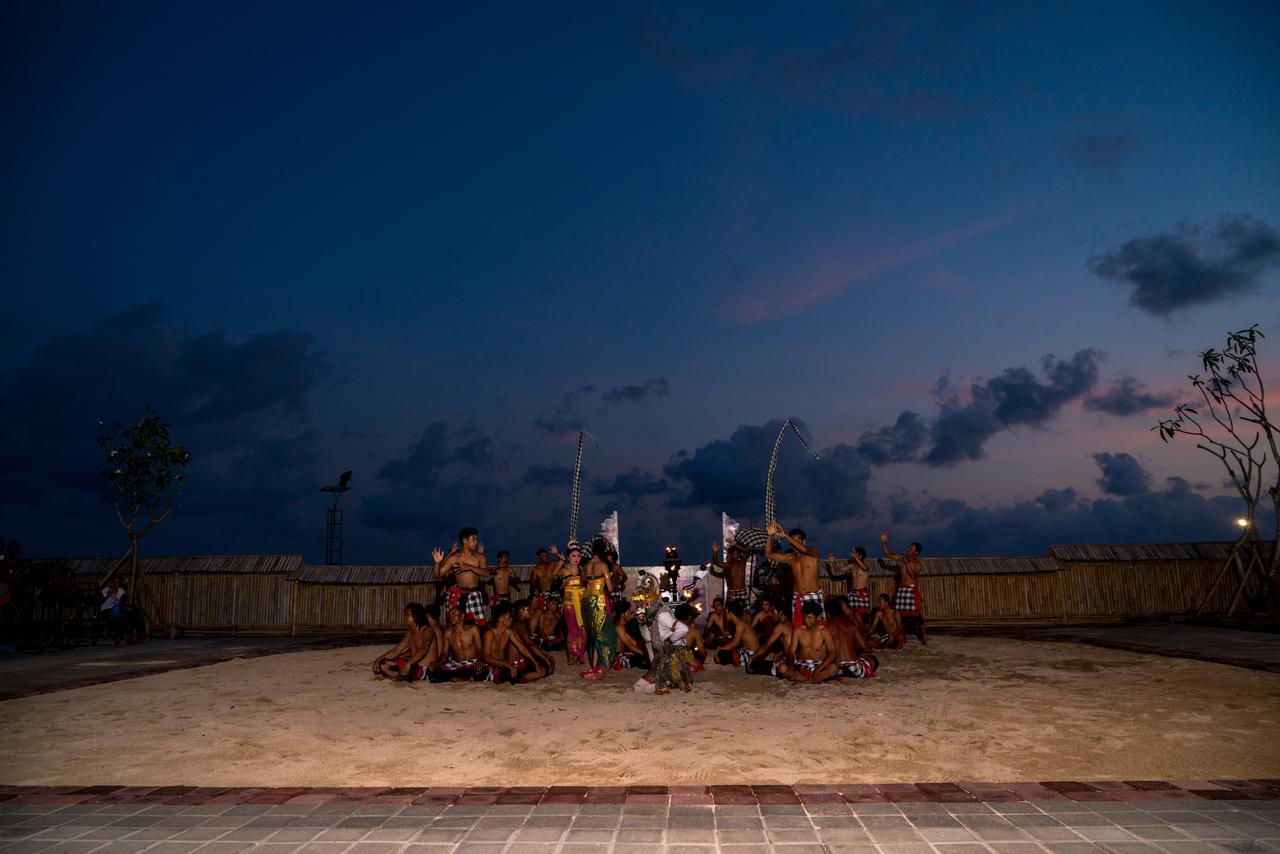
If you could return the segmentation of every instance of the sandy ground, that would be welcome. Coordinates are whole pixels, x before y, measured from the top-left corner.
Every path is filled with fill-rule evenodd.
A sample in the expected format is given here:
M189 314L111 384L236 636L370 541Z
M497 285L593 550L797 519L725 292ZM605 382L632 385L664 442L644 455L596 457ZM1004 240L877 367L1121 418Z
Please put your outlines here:
M563 669L542 683L524 686L395 684L373 680L367 666L381 647L310 651L237 661L0 703L5 746L0 784L403 786L881 782L1250 778L1280 778L1280 675L1198 662L1063 644L937 636L931 646L883 654L879 678L816 686L793 685L716 666L701 675L693 694L658 697L633 694L634 670L591 685Z

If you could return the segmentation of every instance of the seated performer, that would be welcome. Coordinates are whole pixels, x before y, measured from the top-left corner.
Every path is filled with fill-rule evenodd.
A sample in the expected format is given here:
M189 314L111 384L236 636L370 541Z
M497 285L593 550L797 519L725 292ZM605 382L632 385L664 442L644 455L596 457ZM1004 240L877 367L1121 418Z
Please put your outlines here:
M488 668L487 679L495 683L524 683L536 681L544 677L546 672L530 650L512 628L511 605L505 602L495 605L492 614L492 626L483 634L482 657Z
M794 629L789 621L778 621L771 632L760 646L748 667L748 671L757 675L776 675L774 664L778 662L784 662L788 660Z
M792 663L779 662L777 666L777 676L796 682L821 682L828 671L833 675L836 658L835 644L827 628L820 620L823 613L822 606L809 600L802 607L803 624L793 628L789 657Z
M422 681L439 654L435 633L429 624L426 608L420 603L412 602L405 606L403 614L407 631L398 644L377 658L372 665L373 672L379 676L409 682Z
M869 631L870 639L877 648L902 649L905 644L906 637L902 619L894 608L892 601L888 594L880 594L877 598L877 609Z
M860 620L865 623L870 618L871 606L869 595L869 570L866 563L866 550L860 546L856 546L851 549L847 571L843 573L836 573L831 570L836 560L834 554L829 555L827 566L827 574L830 579L849 581L848 596L853 607Z
M529 600L521 600L514 605L512 624L512 629L529 650L533 658L540 665L547 675L554 673L555 667L554 658L544 652L540 645L535 639L532 626L534 617Z
M491 575L494 591L492 602L495 606L499 602L512 602L511 588L521 583L516 571L510 566L510 555L508 551L502 550L497 553L497 564L491 568Z
M532 611L531 635L536 643L545 651L551 651L563 649L565 644L565 639L562 627L562 618L559 594L554 599L541 596L534 602L538 604L546 603L545 611L540 607Z
M706 647L710 649L717 649L730 639L731 635L726 626L726 612L724 599L716 596L711 603L710 610L703 633Z
M757 598L757 609L751 620L752 626L759 635L764 636L770 635L779 621L790 623L790 619L785 617L777 608L774 599L765 593Z
M803 625L803 604L814 603L819 609L819 621L822 621L823 596L818 579L818 550L807 544L805 532L797 527L787 533L777 521L769 524L768 531L772 536L766 539L765 558L789 566L794 586L791 606L793 628ZM792 549L788 552L778 552L773 549L773 536L782 537Z
M711 574L724 579L726 588L725 596L726 602L737 600L742 601L744 605L749 604L749 594L746 583L746 567L748 555L746 550L736 543L730 545L727 549L724 562L719 562L719 543L712 543Z
M446 608L450 610L457 605L467 620L483 627L487 622L487 608L484 595L479 586L482 579L488 577L490 572L476 528L467 527L460 530L458 541L447 554L438 548L432 550L435 561L434 574L437 579L452 576L454 585L449 589Z
M732 633L730 638L716 654L716 661L721 664L746 667L760 646L759 639L746 615L745 607L739 600L726 604L727 627Z
M885 557L897 562L896 580L895 607L903 619L904 631L911 631L916 635L923 645L927 645L922 606L922 597L916 582L923 571L923 564L919 558L922 548L918 542L911 543L905 554L896 554L889 548L887 532L882 532L880 536Z
M488 667L481 661L482 639L480 630L475 624L464 621L462 608L455 604L447 611L447 626L444 633L446 655L428 673L429 680L434 683L452 681L482 681L487 677Z
M870 647L862 627L862 620L845 596L829 598L826 612L829 617L827 627L835 643L836 659L816 677L815 682L838 677L863 678L874 676L878 666L878 659L870 653Z
M691 670L695 672L703 670L707 654L707 650L703 643L702 635L696 624L696 617L697 613L693 607L687 603L682 603L675 606L673 613L677 620L688 627L684 642L685 648L689 654Z
M636 620L630 609L630 603L627 603L626 608L617 610L614 615L615 632L619 651L613 666L615 670L634 668L649 669L650 663L646 650L636 629Z

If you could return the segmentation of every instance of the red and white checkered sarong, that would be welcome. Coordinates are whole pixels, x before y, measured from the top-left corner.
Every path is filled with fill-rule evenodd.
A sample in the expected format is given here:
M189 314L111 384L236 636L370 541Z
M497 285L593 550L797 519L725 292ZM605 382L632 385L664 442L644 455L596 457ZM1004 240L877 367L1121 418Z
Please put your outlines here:
M483 592L476 588L462 588L454 585L449 591L447 602L447 608L461 607L465 618L470 617L475 624L484 627L488 622L488 613Z
M922 599L918 587L913 586L897 587L894 605L901 615L906 616L918 617L922 616Z
M856 612L865 614L870 612L871 606L868 588L859 588L861 589L852 590L849 597L851 605Z
M726 590L725 601L726 605L735 601L741 601L745 607L750 604L748 588L730 589Z
M804 625L803 607L806 603L813 602L817 604L820 610L818 617L819 622L825 623L824 595L821 590L808 592L803 594L793 593L793 627L799 627Z

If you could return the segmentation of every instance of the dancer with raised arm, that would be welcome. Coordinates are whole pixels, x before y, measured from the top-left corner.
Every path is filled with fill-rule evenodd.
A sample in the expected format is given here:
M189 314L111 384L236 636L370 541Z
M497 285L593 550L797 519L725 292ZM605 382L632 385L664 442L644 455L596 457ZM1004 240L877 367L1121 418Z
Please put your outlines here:
M827 576L833 580L845 580L849 582L847 595L853 609L864 623L870 618L871 606L869 595L869 571L866 561L866 550L860 546L854 546L850 552L847 570L842 574L831 571L836 560L834 553L828 555Z
M805 532L797 527L787 533L778 521L769 523L768 530L770 536L765 545L765 557L770 560L787 565L790 569L794 584L791 606L793 628L804 625L804 604L814 604L819 610L818 621L822 622L824 599L818 579L819 561L818 550L808 545ZM785 540L792 550L788 552L774 551L772 536L778 536Z
M724 600L726 604L733 601L740 601L745 605L749 605L749 594L746 582L746 568L748 553L743 547L735 543L729 545L726 551L724 563L719 561L719 543L712 543L711 574L723 579L726 587Z
M905 554L897 554L890 549L887 532L882 532L880 537L885 557L898 563L896 575L896 593L894 599L894 606L902 620L904 632L913 632L924 646L928 644L924 625L922 597L917 584L919 576L923 573L923 564L919 557L923 547L917 542L911 542Z
M487 603L480 587L481 580L489 576L490 572L484 553L484 546L479 541L477 528L467 527L459 531L458 541L447 554L441 548L435 548L432 553L435 560L434 574L437 579L452 578L453 586L449 589L445 605L446 614L456 607L460 609L464 619L482 627L488 623Z

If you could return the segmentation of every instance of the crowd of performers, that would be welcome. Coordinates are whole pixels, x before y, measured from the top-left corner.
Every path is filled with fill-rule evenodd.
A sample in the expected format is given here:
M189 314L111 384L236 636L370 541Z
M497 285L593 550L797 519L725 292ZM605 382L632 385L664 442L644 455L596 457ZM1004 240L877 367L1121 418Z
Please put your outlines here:
M595 681L614 671L643 670L634 689L656 693L691 689L693 676L711 662L741 668L747 673L805 683L874 676L879 666L878 651L903 648L909 632L927 644L918 579L923 568L918 542L899 555L890 549L887 534L880 534L884 555L897 564L895 593L871 601L865 549L854 547L845 572L836 574L833 554L823 563L801 529L786 530L771 522L764 556L778 571L767 588L753 596L747 584L748 551L734 543L722 557L716 544L706 570L725 581L725 597L712 600L705 614L697 587L680 588L678 551L667 549L664 577L640 572L631 597L625 592L627 577L607 539L600 535L587 546L571 541L562 555L555 546L539 551L529 579L529 596L513 602L512 590L523 583L510 565L508 552L498 552L496 565L489 566L476 529L464 528L450 551L434 550L436 577L452 584L437 604L409 603L404 610L407 631L399 643L372 662L374 674L406 682L484 681L527 684L554 673L558 654L585 679ZM825 596L818 581L823 567L828 578L848 582L847 594ZM485 580L493 584L492 598L480 586Z

